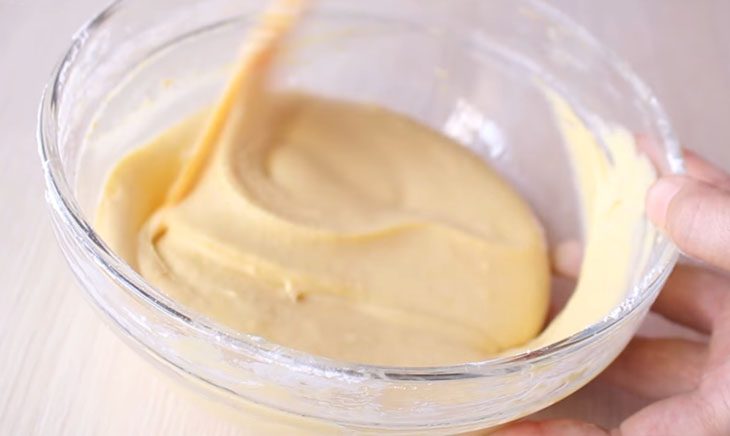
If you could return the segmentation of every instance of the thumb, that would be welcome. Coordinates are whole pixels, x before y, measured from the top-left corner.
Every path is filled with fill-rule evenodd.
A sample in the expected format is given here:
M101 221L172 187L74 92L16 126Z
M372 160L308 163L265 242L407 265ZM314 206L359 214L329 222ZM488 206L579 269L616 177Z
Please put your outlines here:
M541 422L533 421L526 421L510 424L506 427L502 428L491 434L493 436L608 436L609 433L592 424L578 421L568 420L550 420Z
M672 176L660 179L649 191L647 199L647 215L660 228L665 231L684 253L730 272L730 193L712 185L683 176Z

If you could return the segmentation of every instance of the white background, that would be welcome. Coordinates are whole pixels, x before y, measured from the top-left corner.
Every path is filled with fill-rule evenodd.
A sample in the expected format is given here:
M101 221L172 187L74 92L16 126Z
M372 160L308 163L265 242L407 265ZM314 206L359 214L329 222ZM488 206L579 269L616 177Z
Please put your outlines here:
M97 0L0 0L0 435L201 435L224 435L245 434L245 429L210 414L177 390L173 390L159 373L125 346L104 325L83 298L55 245L43 202L42 180L35 144L35 111L43 86L74 30L105 5ZM581 22L628 61L650 85L666 105L682 142L730 169L730 142L725 135L730 123L730 0L553 0L554 4ZM549 414L595 420L604 425L612 425L642 404L641 400L597 382L550 410Z

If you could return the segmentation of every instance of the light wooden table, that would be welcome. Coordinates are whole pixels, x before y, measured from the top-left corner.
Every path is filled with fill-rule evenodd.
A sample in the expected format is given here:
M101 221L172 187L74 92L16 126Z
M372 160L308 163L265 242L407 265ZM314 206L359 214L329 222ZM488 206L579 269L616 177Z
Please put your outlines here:
M179 396L160 380L162 375L127 348L105 326L82 297L55 244L43 202L42 181L34 138L36 106L43 86L73 31L104 4L93 0L0 0L0 209L0 435L238 435L246 432L232 423L212 417L187 398ZM553 0L555 4L592 29L603 40L626 58L654 89L668 109L682 141L730 168L730 142L726 136L730 113L730 0L617 0L600 2L583 0ZM641 400L596 382L548 411L551 416L573 416L611 426L642 404ZM672 327L655 323L654 330L666 330Z

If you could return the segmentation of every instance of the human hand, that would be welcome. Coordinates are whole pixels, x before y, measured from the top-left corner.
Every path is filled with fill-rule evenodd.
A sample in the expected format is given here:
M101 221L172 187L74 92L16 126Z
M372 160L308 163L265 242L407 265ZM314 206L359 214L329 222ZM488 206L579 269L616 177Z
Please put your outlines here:
M652 310L666 318L711 336L708 343L679 339L663 338L659 339L635 338L617 360L604 372L604 378L622 388L656 401L623 421L617 429L607 430L590 423L568 420L516 423L496 432L495 436L730 436L730 277L723 272L730 272L730 176L689 151L686 155L688 176L671 176L660 179L650 191L647 200L647 215L658 227L664 230L685 254L706 263L708 267L683 265L677 267L658 298ZM561 249L555 264L562 273L577 273L580 257L576 246Z

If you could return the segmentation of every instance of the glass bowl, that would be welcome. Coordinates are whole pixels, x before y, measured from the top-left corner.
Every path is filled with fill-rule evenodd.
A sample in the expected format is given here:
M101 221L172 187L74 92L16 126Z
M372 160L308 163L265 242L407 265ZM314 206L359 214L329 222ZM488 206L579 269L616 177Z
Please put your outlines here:
M228 330L174 302L149 284L106 246L90 224L107 172L119 158L172 124L214 102L225 84L247 31L263 3L255 0L127 0L114 3L78 31L47 87L40 106L38 134L52 220L64 255L92 303L131 346L217 404L229 404L237 417L255 416L245 424L267 431L393 433L453 433L497 426L547 407L585 385L616 357L636 330L677 260L677 250L659 234L649 247L636 247L646 264L635 266L624 300L608 317L557 343L517 355L452 366L420 368L370 366L333 361L282 347L259 338ZM667 118L652 94L632 72L583 29L546 4L532 0L355 1L320 0L298 32L277 75L277 86L383 105L406 114L449 135L490 162L525 196L544 223L550 243L581 236L580 213L570 160L542 87L558 92L588 124L597 119L648 135L660 150L657 165L666 171L682 172L682 158ZM600 143L603 134L597 127L592 133Z

